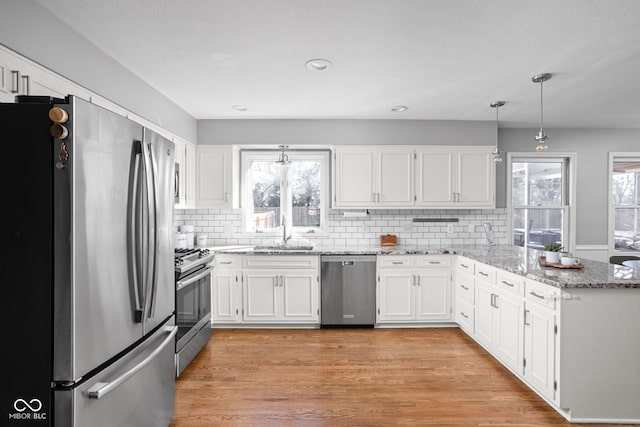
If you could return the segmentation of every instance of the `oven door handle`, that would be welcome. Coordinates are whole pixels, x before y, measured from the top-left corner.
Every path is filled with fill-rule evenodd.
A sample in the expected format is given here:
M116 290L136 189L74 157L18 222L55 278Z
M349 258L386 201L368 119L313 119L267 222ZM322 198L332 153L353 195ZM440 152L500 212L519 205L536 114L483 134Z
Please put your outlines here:
M210 274L213 269L213 266L209 265L200 273L195 276L190 278L186 280L178 281L176 284L177 288L175 289L179 290L186 286L198 281L202 278Z

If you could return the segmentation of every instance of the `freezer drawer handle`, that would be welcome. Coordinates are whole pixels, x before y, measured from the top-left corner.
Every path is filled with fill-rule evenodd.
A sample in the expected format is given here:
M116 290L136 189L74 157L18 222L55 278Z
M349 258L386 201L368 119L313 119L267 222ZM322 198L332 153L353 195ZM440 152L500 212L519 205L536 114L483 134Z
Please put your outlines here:
M165 329L169 334L158 348L155 350L147 357L137 365L113 381L108 383L98 383L96 384L88 390L88 397L92 399L98 399L102 398L125 382L150 363L169 345L174 343L174 339L178 329L178 326L167 326Z

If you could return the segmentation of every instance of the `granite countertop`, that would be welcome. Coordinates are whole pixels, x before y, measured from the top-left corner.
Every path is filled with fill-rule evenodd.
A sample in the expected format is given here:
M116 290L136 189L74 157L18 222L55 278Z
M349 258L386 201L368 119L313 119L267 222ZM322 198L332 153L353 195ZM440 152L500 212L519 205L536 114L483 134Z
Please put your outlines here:
M452 245L447 247L410 246L331 247L315 246L310 250L294 250L262 249L256 250L252 247L246 246L215 248L211 248L214 252L223 253L248 254L329 255L366 255L449 254L459 254L474 260L557 287L564 288L640 288L640 270L618 265L582 259L583 269L564 269L552 267L542 267L539 263L540 251L507 245L501 245L490 247L482 245Z

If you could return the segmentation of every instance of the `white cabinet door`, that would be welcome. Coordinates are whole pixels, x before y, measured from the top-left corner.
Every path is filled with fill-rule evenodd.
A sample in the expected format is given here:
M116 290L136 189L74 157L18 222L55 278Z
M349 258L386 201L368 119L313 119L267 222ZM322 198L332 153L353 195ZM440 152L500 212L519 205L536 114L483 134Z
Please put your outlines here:
M474 338L480 343L489 348L493 346L495 332L494 323L495 310L493 305L495 293L495 286L487 284L480 280L475 280L475 333Z
M281 297L283 302L282 305L283 311L282 316L282 320L289 322L319 322L318 287L318 281L317 271L289 271L284 273L284 282L280 290L283 294Z
M185 143L185 164L186 170L183 174L184 189L185 207L190 208L196 208L196 145L191 143Z
M414 206L414 149L388 148L376 150L375 156L377 163L376 173L375 206L395 207Z
M495 165L491 154L490 147L482 147L479 149L458 152L458 165L456 178L458 195L456 205L463 207L495 207Z
M524 377L528 383L544 396L552 400L555 398L554 378L555 356L555 332L556 316L554 311L542 308L528 307L525 320L524 337L524 348L525 356Z
M266 323L275 322L282 319L279 298L281 294L279 290L283 280L282 275L272 270L245 270L243 273L243 320L246 322L262 322Z
M415 320L415 305L414 298L415 278L413 273L413 269L407 269L399 268L397 269L383 269L379 270L379 288L378 295L379 305L377 319L378 322L388 322L411 321Z
M495 298L495 331L493 347L497 357L505 364L517 372L522 373L523 359L524 303L521 298L500 291Z
M374 152L365 148L341 148L336 149L334 182L335 196L334 207L372 207L374 200Z
M415 289L416 295L416 320L423 321L448 321L452 319L451 310L451 286L450 273L449 269L437 268L421 268L415 270L417 281Z
M240 312L241 308L240 299L241 291L239 287L237 272L234 270L229 270L214 268L212 287L212 323L236 323L240 321Z
M417 150L417 163L416 180L417 196L416 205L426 207L437 207L453 205L455 201L454 197L457 190L454 173L457 160L457 155L449 150L437 149L431 149L427 147Z
M232 153L231 147L205 146L196 146L196 153L197 157L196 166L196 206L199 208L210 207L231 207Z

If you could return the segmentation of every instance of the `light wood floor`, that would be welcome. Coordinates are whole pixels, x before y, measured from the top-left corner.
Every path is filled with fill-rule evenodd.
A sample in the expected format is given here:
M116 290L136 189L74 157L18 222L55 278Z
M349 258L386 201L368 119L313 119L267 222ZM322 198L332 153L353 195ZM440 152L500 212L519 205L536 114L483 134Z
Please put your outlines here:
M272 426L385 426L578 426L569 423L461 331L455 328L436 329L219 330L215 328L209 343L177 380L176 414L170 427L231 426L267 427Z

